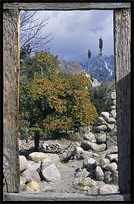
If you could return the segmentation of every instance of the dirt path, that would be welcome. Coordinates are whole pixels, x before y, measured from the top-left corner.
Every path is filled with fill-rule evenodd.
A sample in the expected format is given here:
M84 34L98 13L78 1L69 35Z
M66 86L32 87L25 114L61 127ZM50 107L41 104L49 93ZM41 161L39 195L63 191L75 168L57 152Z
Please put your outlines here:
M52 191L58 193L80 193L77 188L76 190L73 185L74 175L74 173L76 169L81 167L82 165L82 161L81 161L72 160L67 163L61 164L62 163L57 164L57 167L61 175L61 180L57 182L51 183L53 182L47 183L49 182L42 182L41 184L40 191L43 191L44 188L45 192L47 187L48 189L48 191Z

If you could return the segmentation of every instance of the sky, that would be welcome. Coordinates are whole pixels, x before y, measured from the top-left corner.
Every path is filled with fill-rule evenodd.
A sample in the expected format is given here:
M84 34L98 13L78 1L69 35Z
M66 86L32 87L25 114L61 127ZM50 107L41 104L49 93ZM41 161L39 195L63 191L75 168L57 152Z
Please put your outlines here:
M109 10L84 10L82 11L38 11L38 17L43 18L49 18L47 26L43 29L43 35L46 35L52 32L52 37L53 39L50 44L51 47L50 52L54 55L58 55L58 60L70 61L85 62L88 58L88 48L91 52L91 59L95 57L99 54L99 38L101 37L103 40L103 49L102 51L103 55L111 56L114 52L113 31L113 11Z

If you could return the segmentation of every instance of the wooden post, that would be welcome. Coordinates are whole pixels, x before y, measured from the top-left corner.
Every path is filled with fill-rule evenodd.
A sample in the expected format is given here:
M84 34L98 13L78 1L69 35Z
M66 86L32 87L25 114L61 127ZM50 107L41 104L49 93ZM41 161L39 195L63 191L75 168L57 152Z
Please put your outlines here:
M3 126L3 172L7 182L8 186L8 192L19 192L20 179L19 162L18 138L18 111L19 97L18 99L19 93L19 63L20 59L19 54L19 13L18 11L4 10L3 13L3 118L4 122Z
M131 74L130 76L131 71L131 67L130 63L131 61L130 57L131 51L131 14L130 9L120 9L114 11L114 28L115 50L115 58L116 80L117 102L117 133L118 147L119 153L118 151L119 163L119 187L120 193L130 193L130 184L131 180L130 169L130 158L131 154L130 143L131 145L130 136L130 122L131 124L130 117L131 110L130 95L130 88L131 90L130 84Z

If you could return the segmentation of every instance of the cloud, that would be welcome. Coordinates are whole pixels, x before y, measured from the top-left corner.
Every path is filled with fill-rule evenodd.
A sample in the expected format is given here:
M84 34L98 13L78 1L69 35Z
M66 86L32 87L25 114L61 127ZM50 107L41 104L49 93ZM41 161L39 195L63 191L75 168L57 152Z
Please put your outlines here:
M89 11L85 10L86 11L39 11L37 16L48 18L49 16L48 25L44 29L43 33L44 35L48 34L52 32L53 40L50 51L52 54L57 55L59 60L76 61L82 61L87 60L87 52L89 48L92 53L91 57L95 57L99 52L99 38L101 37L103 40L103 54L108 56L113 54L113 11L99 10L93 10Z

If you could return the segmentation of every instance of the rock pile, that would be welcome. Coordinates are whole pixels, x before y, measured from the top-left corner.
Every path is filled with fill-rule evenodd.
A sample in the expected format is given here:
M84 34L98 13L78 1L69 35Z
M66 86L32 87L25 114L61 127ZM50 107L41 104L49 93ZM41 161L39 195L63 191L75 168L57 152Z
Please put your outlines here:
M30 189L35 191L39 189L40 183L42 181L52 182L59 181L61 178L60 172L58 170L56 166L56 165L60 160L58 155L54 154L46 154L42 152L34 152L30 154L29 155L29 160L27 160L25 156L20 155L19 157L20 163L20 171L21 175L20 180L20 186L21 190L30 190Z

